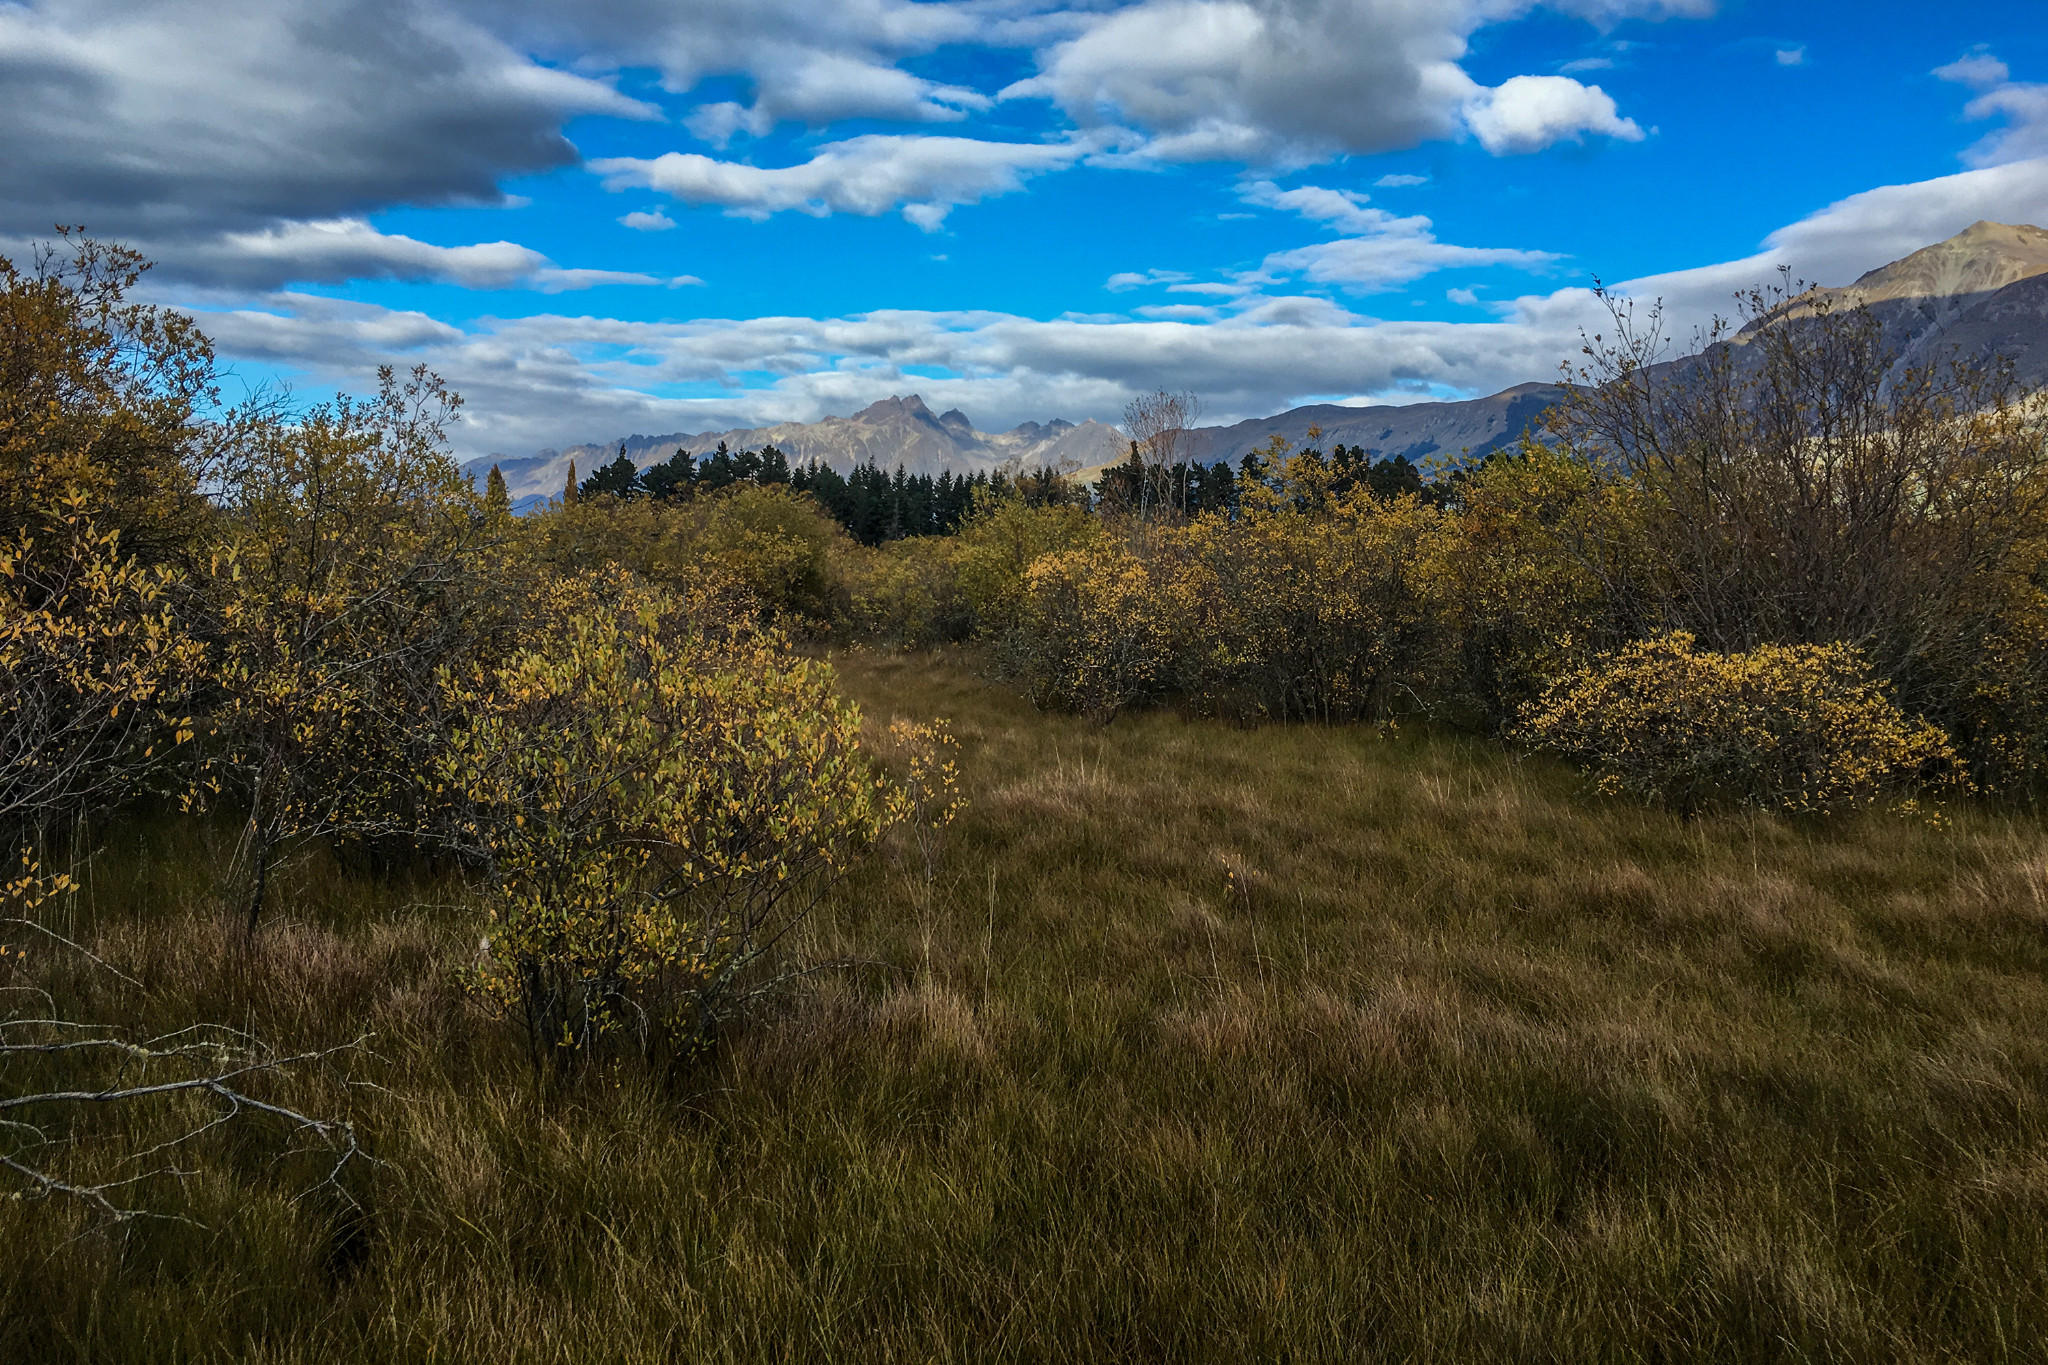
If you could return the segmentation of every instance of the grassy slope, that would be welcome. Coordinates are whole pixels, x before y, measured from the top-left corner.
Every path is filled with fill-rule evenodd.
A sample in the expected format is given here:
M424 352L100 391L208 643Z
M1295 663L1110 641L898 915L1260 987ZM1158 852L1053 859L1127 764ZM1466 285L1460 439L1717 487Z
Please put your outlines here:
M1127 718L1106 730L1037 714L950 664L851 657L841 668L871 718L953 716L973 805L951 836L934 889L909 858L878 865L818 918L814 947L893 963L827 981L668 1093L620 1066L564 1102L544 1103L500 1029L465 1012L446 983L477 932L448 889L377 886L310 864L256 953L237 952L206 904L207 850L166 834L104 858L80 926L150 983L153 1019L230 1018L299 1044L377 1029L381 1056L350 1103L389 1166L356 1182L373 1215L357 1227L285 1197L306 1175L259 1141L210 1147L186 1210L205 1222L67 1242L63 1210L0 1208L0 1308L14 1360L232 1355L274 1360L2021 1359L2048 1355L2048 981L2048 863L2039 822L1968 812L1946 833L1887 819L1812 829L1765 819L1678 820L1584 797L1572 776L1465 740ZM345 1103L325 1082L298 1091L310 1105Z

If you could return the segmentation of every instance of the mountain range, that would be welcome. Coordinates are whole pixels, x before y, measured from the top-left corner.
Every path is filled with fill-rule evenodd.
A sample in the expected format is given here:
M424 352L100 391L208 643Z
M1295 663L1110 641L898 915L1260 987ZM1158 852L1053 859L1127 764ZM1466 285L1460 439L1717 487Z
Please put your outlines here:
M815 459L843 473L869 460L890 471L900 464L912 473L936 473L947 467L960 474L1009 467L1021 470L1067 465L1081 467L1099 464L1121 439L1116 428L1094 421L1027 422L1002 433L981 433L958 408L935 415L918 394L883 399L847 417L828 417L820 421L698 433L638 434L605 443L580 445L521 458L491 455L463 466L475 476L497 463L514 501L561 493L572 460L582 477L617 457L621 448L642 469L684 450L702 456L722 444L735 451L774 445L795 464Z
M1029 422L1001 433L981 433L958 408L935 416L919 395L883 399L847 417L718 432L638 435L522 457L487 456L463 466L476 478L497 463L518 506L560 493L572 459L583 476L624 450L642 468L685 449L701 456L722 442L735 451L774 444L795 462L816 459L843 472L866 460L919 473L1067 466L1089 471L1119 457L1124 438L1116 428L1097 421ZM1836 306L1868 305L1902 366L1921 366L1954 358L1981 363L2003 356L2027 385L2048 385L2048 229L1979 221L1954 237L1870 272L1845 287L1811 289L1742 329L1727 345L1743 346L1765 325L1808 315L1823 299ZM1555 384L1528 383L1472 400L1358 407L1320 403L1230 425L1193 429L1186 447L1192 460L1234 462L1277 434L1299 444L1313 425L1321 428L1323 445L1352 444L1382 457L1476 456L1517 440L1563 392Z

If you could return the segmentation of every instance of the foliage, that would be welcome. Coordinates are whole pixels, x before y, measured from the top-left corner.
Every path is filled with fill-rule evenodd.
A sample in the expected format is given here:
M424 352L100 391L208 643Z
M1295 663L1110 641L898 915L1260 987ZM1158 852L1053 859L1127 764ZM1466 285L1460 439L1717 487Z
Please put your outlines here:
M788 654L783 640L740 607L707 592L679 598L613 569L545 584L529 641L481 684L444 674L456 708L474 717L436 762L435 777L469 803L469 842L489 862L492 927L485 958L470 978L478 995L523 1021L534 1055L568 1068L601 1036L625 1026L643 1047L688 1056L752 990L745 975L780 946L826 884L900 815L900 797L873 773L858 748L859 712L834 697L830 669Z
M655 582L681 589L715 578L741 583L768 617L799 632L820 631L840 615L841 586L834 563L845 537L810 499L785 487L745 484L676 504L647 499L588 499L574 506L523 519L522 534L531 538L533 551L559 573L573 573L608 565L621 565Z
M1185 543L1184 553L1209 585L1191 633L1204 652L1188 678L1188 690L1210 708L1246 716L1329 722L1348 719L1387 720L1422 708L1443 689L1446 640L1433 592L1452 538L1441 513L1412 496L1388 499L1359 487L1328 497L1319 513L1296 504L1302 474L1321 474L1321 465L1287 466L1280 495L1231 522L1208 516L1166 538Z
M912 650L968 640L975 632L976 616L960 582L964 549L958 537L925 536L889 542L875 547L851 546L838 565L847 588L846 625L856 639Z
M89 502L101 530L120 533L126 552L148 565L179 555L204 519L205 505L195 493L209 442L196 413L214 398L212 346L189 317L129 299L147 263L127 248L67 234L61 248L39 248L28 270L0 257L0 528L36 528L81 496Z
M1594 340L1553 422L1560 439L1613 495L1610 509L1573 548L1582 566L1598 578L1609 620L1630 639L1682 628L1713 649L1739 651L1761 643L1848 643L1862 650L1907 706L1947 724L1959 719L1990 630L1983 603L2048 517L2048 437L2007 364L1898 371L1880 321L1865 308L1836 309L1821 295L1755 290L1743 302L1749 325L1731 335L1717 325L1699 356L1662 366L1660 318L1654 310L1640 324L1627 304L1613 303L1613 336Z
M195 798L230 793L246 806L252 929L261 911L272 850L281 842L323 833L417 836L427 831L418 775L447 725L435 671L491 633L503 596L484 570L491 525L445 452L445 427L459 402L423 368L401 382L386 368L375 401L336 400L296 414L247 413L221 480L216 537L205 588L214 655L209 722L217 737Z
M1324 464L1306 459L1285 462L1272 483L1251 486L1235 519L1211 512L1184 522L1136 528L1126 538L1038 559L1025 574L1022 606L1005 637L1006 661L1037 702L1107 717L1137 702L1168 700L1248 718L1384 720L1422 705L1441 680L1447 643L1432 595L1452 538L1443 514L1413 497L1382 499L1363 486L1332 495Z
M721 492L758 487L786 487L808 495L857 542L872 546L906 538L951 534L982 500L1020 495L1033 504L1085 501L1085 494L1056 470L1043 469L1015 476L1003 470L956 475L948 468L932 474L910 474L899 464L891 474L871 456L843 475L816 459L794 465L772 444L756 450L731 451L723 441L701 457L682 449L642 470L636 467L622 444L617 457L578 486L581 497L603 496L623 503L644 497L663 502L684 502Z
M1547 445L1526 442L1510 454L1496 455L1461 478L1447 513L1448 540L1432 600L1455 644L1457 663L1442 701L1445 712L1466 715L1488 730L1506 731L1555 680L1581 664L1588 650L1630 638L1610 620L1599 577L1581 549L1602 543L1591 530L1610 509L1609 489L1588 466Z
M0 549L0 833L40 833L54 821L113 804L172 747L192 738L186 705L200 671L201 651L174 606L183 576L166 566L145 567L124 551L120 529L103 526L88 495L73 490L33 527L23 526Z
M1165 698L1172 692L1176 666L1190 651L1194 580L1120 542L1106 540L1091 546L1042 555L1026 569L1019 607L1005 642L1006 666L1036 706L1080 712L1107 721L1128 707Z
M886 745L902 762L898 804L904 828L917 849L924 882L928 888L936 882L947 830L955 823L967 802L961 790L958 757L960 746L947 721L918 722L900 719L893 720L886 731Z
M1874 805L1908 791L1965 788L1959 758L1940 729L1903 713L1854 646L1761 646L1738 655L1696 651L1691 635L1675 633L1627 646L1560 680L1533 710L1524 733L1530 744L1577 758L1597 768L1602 791L1630 793L1687 813L1719 799L1798 814L1834 814Z

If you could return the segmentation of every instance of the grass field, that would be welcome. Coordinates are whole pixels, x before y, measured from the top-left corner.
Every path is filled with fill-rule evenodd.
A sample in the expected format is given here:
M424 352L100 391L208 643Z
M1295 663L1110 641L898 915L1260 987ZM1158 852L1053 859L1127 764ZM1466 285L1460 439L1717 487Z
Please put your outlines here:
M146 990L46 962L44 978L76 1016L233 1022L299 1048L375 1033L374 1054L287 1092L311 1110L352 1113L381 1164L349 1177L366 1214L346 1217L327 1196L292 1202L318 1172L258 1124L219 1132L187 1157L203 1174L150 1188L152 1200L199 1223L146 1222L121 1240L88 1233L64 1205L0 1205L0 1312L7 1360L527 1361L1480 1360L2000 1361L2048 1358L2048 840L2035 816L1966 809L1944 830L1887 817L1813 827L1765 817L1677 818L1588 796L1576 775L1467 738L1124 717L1108 728L1038 714L953 661L851 655L838 663L870 719L952 717L971 801L927 884L922 858L900 849L837 890L815 919L807 951L879 963L821 977L672 1086L627 1063L599 1069L566 1098L539 1088L509 1030L466 1007L451 980L480 932L456 884L346 877L321 855L295 865L258 944L242 948L211 888L230 841L157 826L109 831L67 922ZM100 1140L150 1136L103 1117Z

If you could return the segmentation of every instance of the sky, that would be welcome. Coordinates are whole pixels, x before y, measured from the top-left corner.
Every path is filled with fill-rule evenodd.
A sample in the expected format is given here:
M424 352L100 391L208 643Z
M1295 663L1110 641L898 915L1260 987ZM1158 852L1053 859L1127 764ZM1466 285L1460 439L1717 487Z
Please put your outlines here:
M1834 286L1983 219L2048 225L2048 19L2041 0L1553 0L459 0L0 0L0 253L22 262L62 223L135 246L154 260L147 297L199 315L238 391L281 384L305 399L372 388L377 365L429 365L467 398L456 453L519 455L578 442L812 420L913 391L991 431L1053 418L1113 420L1133 394L1163 388L1198 393L1207 420L1229 421L1301 405L1479 396L1556 374L1603 317L1594 282L1664 305L1678 341L1779 271Z

